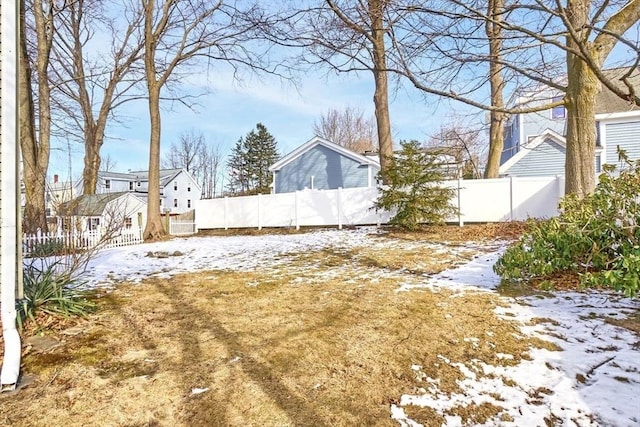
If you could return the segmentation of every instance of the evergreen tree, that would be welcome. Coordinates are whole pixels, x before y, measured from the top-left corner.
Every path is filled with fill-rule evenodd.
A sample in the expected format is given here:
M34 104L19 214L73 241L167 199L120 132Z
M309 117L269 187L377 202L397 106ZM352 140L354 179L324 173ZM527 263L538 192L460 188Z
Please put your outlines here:
M277 142L262 123L258 123L255 130L251 130L246 136L240 138L233 149L228 163L229 175L229 182L228 189L232 194L239 195L269 193L272 180L272 175L268 168L278 160Z
M455 193L454 189L442 186L445 171L437 157L423 150L417 141L401 141L401 150L390 159L385 174L388 183L380 189L380 195L375 204L376 210L385 210L395 212L389 223L406 229L413 230L418 229L421 223L442 223L448 215L457 214L457 209L451 205L451 199Z

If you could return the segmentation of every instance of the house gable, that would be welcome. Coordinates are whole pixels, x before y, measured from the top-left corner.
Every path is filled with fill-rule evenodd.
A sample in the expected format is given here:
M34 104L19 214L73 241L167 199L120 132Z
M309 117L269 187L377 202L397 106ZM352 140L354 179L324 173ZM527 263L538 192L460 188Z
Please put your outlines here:
M304 189L327 189L365 187L371 185L373 178L379 169L378 163L373 159L356 153L321 138L315 137L286 156L270 168L274 175L275 193L282 193L291 192Z
M356 153L346 148L320 137L316 136L308 141L285 156L269 168L270 171L277 171L287 164L294 161L299 157L309 150L319 145L351 159L364 165L379 165L379 163L373 158Z
M499 169L500 175L521 176L535 176L564 175L565 171L566 144L564 138L548 128L540 135L533 139L517 153L503 164Z

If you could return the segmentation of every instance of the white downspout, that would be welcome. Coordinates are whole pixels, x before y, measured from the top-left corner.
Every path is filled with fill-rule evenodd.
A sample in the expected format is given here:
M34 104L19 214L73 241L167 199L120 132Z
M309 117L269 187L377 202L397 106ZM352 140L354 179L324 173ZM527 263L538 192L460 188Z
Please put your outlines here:
M2 48L0 54L1 80L0 131L1 136L0 147L0 276L1 280L0 295L0 311L3 328L4 356L0 377L1 391L14 390L18 381L21 355L21 342L16 327L16 294L21 268L21 260L19 242L20 182L18 173L17 94L17 2L3 2L0 26L1 30L0 41Z

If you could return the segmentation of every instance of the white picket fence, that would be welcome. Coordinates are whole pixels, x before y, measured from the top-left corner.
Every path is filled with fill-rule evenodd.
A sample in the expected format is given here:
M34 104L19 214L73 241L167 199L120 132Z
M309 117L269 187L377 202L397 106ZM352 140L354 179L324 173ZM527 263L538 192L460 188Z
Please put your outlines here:
M98 245L103 248L108 248L125 246L143 243L142 234L142 228L134 228L130 229L124 229L119 232L107 237L99 230L81 232L75 231L64 232L60 231L56 232L46 233L39 232L33 235L23 234L22 247L23 256L28 257L32 255L36 256L54 249L67 251L68 250L79 250L95 248Z
M375 224L386 224L392 215L388 212L376 212L373 206L379 195L376 187L329 190L306 190L289 193L200 200L196 202L196 229L285 227L320 226L337 226ZM460 214L446 220L461 225L467 222L499 222L556 216L559 199L564 195L564 176L546 177L517 177L483 180L457 180L444 182L456 191L451 203L459 209Z

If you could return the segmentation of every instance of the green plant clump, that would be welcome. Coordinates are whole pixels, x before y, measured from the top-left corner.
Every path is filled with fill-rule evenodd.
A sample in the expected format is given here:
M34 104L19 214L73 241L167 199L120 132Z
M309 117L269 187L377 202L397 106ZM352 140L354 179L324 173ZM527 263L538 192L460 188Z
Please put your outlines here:
M628 297L636 296L640 289L640 184L640 161L633 163L629 161L624 152L620 152L621 161L626 166L620 170L611 165L605 165L594 193L581 199L571 195L565 196L560 203L560 216L544 221L530 221L524 235L501 256L494 266L494 271L506 281L528 281L535 277L546 279L557 273L574 273L579 275L581 285L587 287L605 287L624 292Z
M39 268L33 263L24 267L24 298L16 303L18 325L21 329L27 320L36 321L36 312L43 312L51 315L66 316L82 316L93 310L95 304L87 298L87 293L80 288L83 283L78 283L65 271L60 272L56 262Z
M29 257L37 258L41 258L56 255L61 255L65 253L68 249L65 244L62 240L52 240L41 243L37 243L30 252Z
M418 229L422 223L436 224L443 223L448 216L456 214L458 209L451 205L451 200L455 193L455 189L441 185L445 175L442 163L437 156L422 149L417 141L402 141L400 151L390 158L389 165L384 175L386 186L381 187L379 197L374 206L378 210L396 211L389 223L404 229L413 230Z

